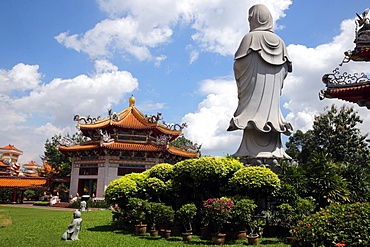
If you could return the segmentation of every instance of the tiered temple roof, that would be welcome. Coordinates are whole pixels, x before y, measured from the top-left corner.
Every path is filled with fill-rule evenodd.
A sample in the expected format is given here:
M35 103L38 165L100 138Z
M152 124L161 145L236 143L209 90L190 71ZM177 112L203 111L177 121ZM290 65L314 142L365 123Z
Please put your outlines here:
M20 170L20 166L17 162L19 157L23 152L17 148L13 145L10 144L1 148L0 149L0 176L18 176Z
M30 161L29 163L25 164L23 164L23 176L32 177L39 177L39 171L41 170L41 166L34 161Z
M319 94L320 99L329 98L336 98L358 104L360 107L365 106L370 110L370 80L365 73L358 73L350 74L345 72L341 75L338 67L332 73L324 75L322 79L324 84L326 85L326 89L321 91ZM351 61L358 62L366 62L370 61L370 20L367 16L370 10L365 10L362 15L357 14L358 18L356 21L355 40L356 47L351 51L346 51L344 59L340 66Z
M199 157L199 152L195 147L177 148L169 145L169 142L173 141L182 134L182 130L187 124L176 124L168 125L164 122L160 123L161 117L161 113L149 116L142 114L135 106L135 98L130 96L129 103L129 107L118 113L113 113L108 109L108 117L104 119L96 118L75 116L75 121L77 121L84 140L78 144L69 139L62 139L60 143L59 150L65 154L70 156L74 156L78 153L82 154L88 152L96 154L108 151L119 153L124 156L166 156L172 158L176 157L181 159Z
M22 173L21 166L18 162L18 157L24 153L13 145L10 144L1 148L0 149L0 188L4 188L13 189L13 197L12 201L16 203L17 193L18 190L24 191L30 188L39 188L46 187L47 182L46 178L39 177L37 169L41 168L36 162L32 161L22 167L25 169Z

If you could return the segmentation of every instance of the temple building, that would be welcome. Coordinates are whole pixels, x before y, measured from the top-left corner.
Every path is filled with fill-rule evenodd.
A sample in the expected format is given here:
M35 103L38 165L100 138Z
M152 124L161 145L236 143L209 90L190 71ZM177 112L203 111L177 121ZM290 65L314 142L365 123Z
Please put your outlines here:
M22 165L22 174L27 177L39 177L39 174L42 168L41 166L34 161L29 161L31 162Z
M200 153L196 145L178 148L170 145L170 142L182 135L182 130L187 124L167 124L162 120L161 113L155 115L147 116L140 112L135 106L135 97L129 97L129 107L118 113L114 113L109 109L107 118L103 119L98 118L84 117L77 115L74 118L82 135L81 140L78 144L68 138L62 138L58 147L61 152L66 155L72 157L72 167L70 183L70 195L88 195L102 198L106 188L111 181L120 177L128 173L144 171L160 163L167 163L174 164L182 160L186 159L199 157Z
M326 85L326 89L319 92L319 97L322 101L325 98L335 98L357 104L361 107L366 107L370 110L370 80L365 73L358 73L350 74L346 72L341 73L337 67L332 73L325 74L322 78L323 83ZM367 16L370 10L365 10L361 15L357 14L358 19L356 21L355 39L354 42L356 44L355 49L344 52L345 56L340 66L351 61L356 62L366 62L370 61L370 20Z
M1 148L0 149L0 176L18 176L21 167L18 161L19 156L23 154L23 151L20 150L13 145L10 144Z
M0 189L10 189L14 192L11 201L12 203L23 202L23 193L28 189L42 188L46 188L47 184L47 179L39 176L38 171L42 167L33 161L30 162L21 166L18 162L18 157L24 153L13 145L10 144L1 148L0 149ZM18 195L18 191L21 191L20 195Z

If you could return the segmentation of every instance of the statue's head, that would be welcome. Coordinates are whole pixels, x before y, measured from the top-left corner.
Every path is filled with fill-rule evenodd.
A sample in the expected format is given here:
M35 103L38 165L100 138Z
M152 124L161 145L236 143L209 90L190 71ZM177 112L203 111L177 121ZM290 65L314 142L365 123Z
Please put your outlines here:
M80 218L81 216L81 212L79 210L75 210L73 215L75 219L76 218Z
M250 31L273 31L273 19L271 14L269 10L265 5L261 4L257 4L252 6L249 10L249 16L248 18L250 26Z

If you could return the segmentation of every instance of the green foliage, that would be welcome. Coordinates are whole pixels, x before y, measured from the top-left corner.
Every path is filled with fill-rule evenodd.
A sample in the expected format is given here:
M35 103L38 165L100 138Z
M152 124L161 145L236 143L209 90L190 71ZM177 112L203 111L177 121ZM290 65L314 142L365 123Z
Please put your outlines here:
M256 210L257 209L257 205L255 204L253 200L247 199L240 199L242 200L233 201L233 206L230 213L231 217L230 220L233 226L234 230L242 230L246 229L247 224L249 224L252 220Z
M59 141L63 138L62 137L59 133L59 135L55 135L50 139L52 140L47 139L46 142L44 146L44 154L42 158L45 159L50 166L55 169L55 174L54 172L53 176L58 177L65 177L70 176L71 172L72 165L72 161L71 158L66 156L58 150L57 146L59 145ZM69 137L76 142L77 138L77 134L74 134L71 138L68 134L67 137Z
M173 146L178 148L189 147L194 147L194 145L192 141L186 138L182 135L183 136L180 136L173 141L168 144L171 146ZM199 149L201 148L200 146Z
M307 246L334 246L337 244L345 244L345 246L353 246L364 247L370 245L370 203L339 204L333 203L327 207L309 216L298 222L298 224L292 231L293 240L296 247Z
M144 188L146 192L150 195L150 199L156 200L157 201L161 201L161 196L165 194L167 190L167 186L166 185L161 179L155 177L151 177L147 179L146 178Z
M87 208L96 208L105 209L109 208L109 205L105 202L107 201L98 201L88 200L87 203ZM79 209L80 207L81 200L76 200L72 202L71 202L69 206L69 208L74 208Z
M202 157L197 159L189 159L176 163L173 168L173 188L181 195L188 195L184 203L193 201L198 205L207 198L214 197L218 197L222 194L226 194L226 192L229 188L228 184L228 180L234 173L236 171L244 167L241 162L233 158L215 157Z
M307 163L306 168L306 173L309 174L308 184L308 188L310 192L310 196L313 196L319 204L320 208L326 206L332 202L349 202L349 192L347 188L347 184L345 179L338 173L338 165L334 163L326 154L322 153L317 153L313 155L312 160Z
M12 189L0 188L0 202L10 202L12 198L13 193Z
M370 151L368 135L362 135L358 125L363 122L357 112L351 107L343 106L339 108L333 105L322 114L316 116L313 125L313 129L304 133L298 130L295 134L291 136L286 144L287 147L286 152L299 162L299 167L295 170L291 168L282 180L287 183L291 184L302 197L313 196L318 200L321 207L325 206L332 201L366 201L370 199L370 166L368 162L370 159ZM319 157L321 163L318 163L318 155L325 156L325 160Z
M303 168L303 164L293 164L290 162L283 162L280 164L281 172L279 175L281 182L281 200L289 200L293 199L294 202L295 198L288 198L291 197L295 197L297 196L292 194L299 194L302 196L308 194L308 188L307 184L308 182L306 173ZM289 195L285 194L284 192L291 194ZM285 202L289 201L282 201Z
M158 221L161 221L164 216L163 214L166 213L167 206L163 203L151 202L147 202L146 205L146 217L148 221L149 225L150 223L153 230L155 230L156 229L156 225Z
M181 207L176 213L177 218L181 221L185 228L186 232L191 232L192 230L192 222L194 219L197 213L197 208L195 204L193 203L189 204L186 204Z
M328 154L330 158L337 162L348 161L356 163L360 163L364 160L368 160L370 154L369 143L367 139L367 135L361 135L361 131L357 126L363 122L353 107L348 107L344 105L338 109L335 105L332 105L330 109L326 109L326 112L315 117L313 125L313 130L310 130L305 133L298 131L293 136L289 138L289 142L286 144L287 148L287 153L291 155L301 163L306 163L309 159L312 153L316 153L323 152Z
M269 169L264 167L249 166L236 171L230 181L230 185L237 191L241 193L246 192L256 197L263 194L266 195L270 194L278 190L280 186L280 180L276 174Z
M48 206L51 204L47 201L37 201L33 203L33 205L38 206Z
M149 170L149 177L153 178L157 178L165 182L172 178L172 173L173 165L166 163L161 163L156 165Z
M311 214L315 211L316 207L316 205L313 201L309 199L299 198L294 204L292 207L289 203L284 203L276 207L275 212L275 220L279 226L281 226L284 230L284 234L288 235L289 230L293 229L294 226L302 219Z
M167 227L168 227L173 224L175 215L175 213L174 209L170 206L169 206L162 204L162 207L160 217L157 218L157 221L159 225L163 225Z
M132 220L137 224L142 224L142 222L146 220L146 208L147 202L144 200L137 198L131 197L133 198L129 198L128 201L127 206L126 204L125 209L130 215Z
M127 176L123 176L123 177L113 180L108 186L105 191L104 195L106 202L110 205L118 204L120 206L118 207L123 207L128 201L128 199L136 194L138 190L137 187L137 183L133 180L131 179Z

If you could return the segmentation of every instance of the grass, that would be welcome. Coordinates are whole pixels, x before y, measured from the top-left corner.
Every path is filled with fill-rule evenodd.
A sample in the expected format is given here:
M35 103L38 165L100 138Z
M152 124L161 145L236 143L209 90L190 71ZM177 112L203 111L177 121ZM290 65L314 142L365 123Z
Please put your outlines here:
M0 206L0 213L9 214L13 223L12 225L0 228L0 242L2 247L11 247L15 246L20 247L27 246L25 247L38 246L42 247L71 246L97 247L108 246L144 247L187 246L191 245L200 246L212 246L209 241L202 240L195 235L190 243L184 243L181 237L170 237L169 239L153 238L148 234L143 236L136 236L130 233L124 232L118 228L116 224L111 224L111 211L107 210L96 210L82 213L82 230L79 235L80 241L62 241L61 237L73 218L73 211L65 211L45 209L29 208L25 208L13 206ZM278 240L273 238L265 239L260 239L260 246L273 247L289 247L289 245L285 244ZM230 247L247 245L247 241L242 241L235 243L224 245Z
M12 221L10 216L7 210L4 210L0 209L0 228L5 227L12 225Z

